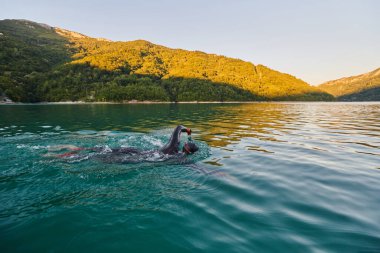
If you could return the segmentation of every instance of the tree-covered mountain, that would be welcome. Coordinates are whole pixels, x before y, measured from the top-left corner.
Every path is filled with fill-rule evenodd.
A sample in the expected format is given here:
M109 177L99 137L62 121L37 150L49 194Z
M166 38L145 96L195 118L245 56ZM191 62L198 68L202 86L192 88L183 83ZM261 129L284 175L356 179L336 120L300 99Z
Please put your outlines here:
M350 101L380 101L380 68L375 70L361 75L343 78L336 80L327 82L320 85L319 88L333 95L339 99L337 100Z
M139 100L170 101L249 101L280 100L333 100L332 96L290 75L278 72L262 65L257 65L240 60L201 52L169 48L141 40L125 42L113 42L108 40L93 38L77 33L25 20L1 20L0 25L0 93L4 93L15 101L29 102L48 101L116 101Z

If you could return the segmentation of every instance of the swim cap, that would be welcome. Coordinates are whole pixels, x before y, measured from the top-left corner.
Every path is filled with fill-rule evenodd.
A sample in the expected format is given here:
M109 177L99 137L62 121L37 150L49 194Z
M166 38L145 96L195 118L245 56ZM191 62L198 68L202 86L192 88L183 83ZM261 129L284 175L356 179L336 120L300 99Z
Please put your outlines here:
M189 153L193 154L191 153L194 153L200 149L198 147L195 143L191 142L185 142L183 149L183 152Z

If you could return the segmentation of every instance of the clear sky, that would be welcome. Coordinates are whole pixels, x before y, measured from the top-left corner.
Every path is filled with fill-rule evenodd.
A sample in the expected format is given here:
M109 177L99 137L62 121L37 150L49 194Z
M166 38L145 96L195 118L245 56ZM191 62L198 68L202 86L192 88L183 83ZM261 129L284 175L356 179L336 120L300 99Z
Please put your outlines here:
M0 19L27 19L79 32L91 36L123 41L143 39L169 47L203 51L246 60L258 64L262 64L274 69L294 75L314 85L325 81L364 73L380 67L380 0L204 0L94 0L90 1L70 0L59 1L49 0L0 0Z

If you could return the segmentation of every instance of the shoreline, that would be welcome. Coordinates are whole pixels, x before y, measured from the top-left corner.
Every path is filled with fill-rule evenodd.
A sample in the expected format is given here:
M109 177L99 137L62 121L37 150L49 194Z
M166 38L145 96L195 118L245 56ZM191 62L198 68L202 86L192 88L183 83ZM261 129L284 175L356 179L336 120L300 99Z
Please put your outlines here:
M25 103L21 102L1 103L0 101L0 105L88 105L92 104L96 105L107 104L132 105L143 104L233 104L268 103L379 103L380 101L181 101L177 102L161 101L139 101L117 102L95 102L73 101L65 101L63 102L47 102Z

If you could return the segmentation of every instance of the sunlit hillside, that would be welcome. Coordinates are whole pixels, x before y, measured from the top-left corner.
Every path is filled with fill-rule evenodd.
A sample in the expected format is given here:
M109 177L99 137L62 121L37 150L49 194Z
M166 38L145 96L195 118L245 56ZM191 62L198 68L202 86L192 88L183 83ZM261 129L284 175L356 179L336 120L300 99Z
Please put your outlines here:
M2 20L0 24L0 92L5 94L15 101L31 102L46 101L117 101L140 100L167 101L241 101L284 100L333 100L332 96L290 75L278 72L262 65L257 65L240 60L201 52L167 48L143 40L124 42L114 42L104 39L91 38L82 34L24 20Z
M341 100L358 101L380 101L380 68L375 70L361 75L343 78L336 80L327 82L318 86L323 90L337 97Z

